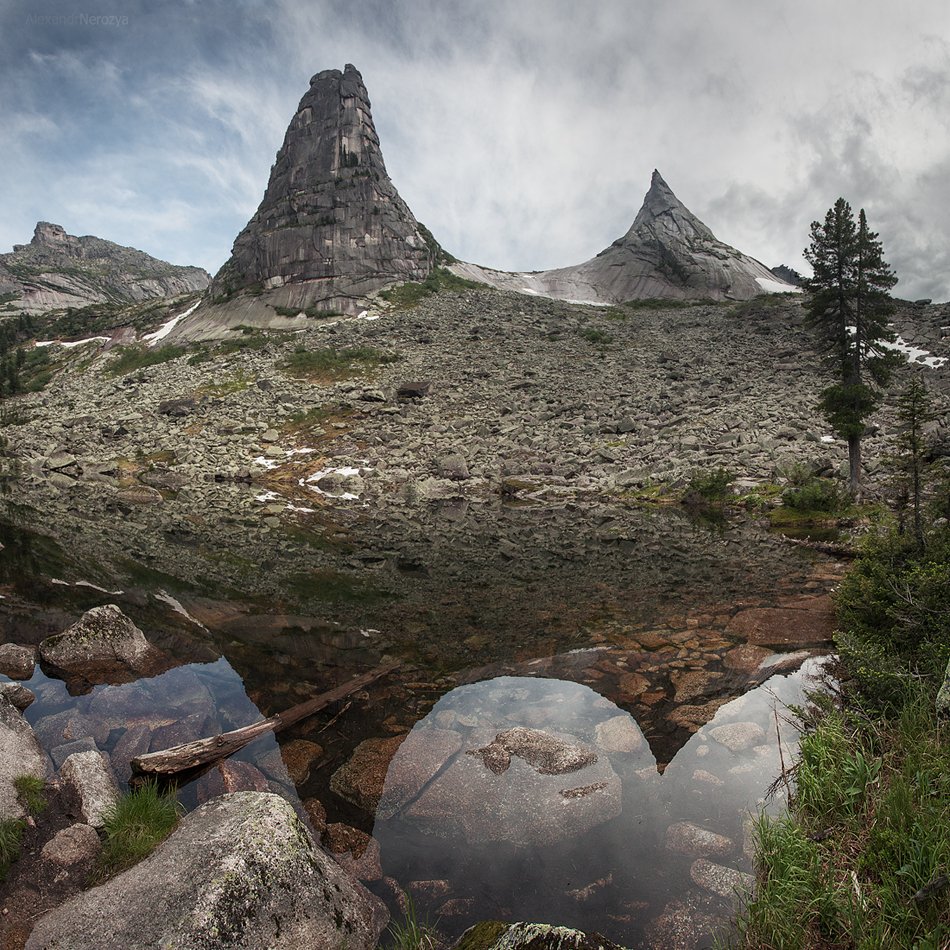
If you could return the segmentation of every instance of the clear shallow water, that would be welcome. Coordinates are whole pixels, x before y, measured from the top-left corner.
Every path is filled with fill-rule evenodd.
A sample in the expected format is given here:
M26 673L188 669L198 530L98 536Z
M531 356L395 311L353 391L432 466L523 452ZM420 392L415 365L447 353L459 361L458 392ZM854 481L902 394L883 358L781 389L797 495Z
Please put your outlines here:
M728 915L731 901L713 896L695 883L690 872L702 848L692 855L676 851L676 823L688 822L722 837L712 861L737 870L751 871L748 834L749 819L764 805L763 788L781 772L775 718L778 710L785 760L790 764L798 741L795 729L784 720L786 706L803 700L803 687L814 660L799 673L776 677L724 707L684 745L661 774L635 719L587 686L556 680L502 677L452 690L416 726L391 763L373 834L380 841L383 867L414 894L419 909L454 934L480 918L521 919L558 922L598 932L631 946L639 946L649 925L671 900L694 901L709 915ZM496 775L471 753L514 727L539 729L594 752L597 760L574 772L548 776L515 755L505 772ZM767 804L771 810L781 807L781 793Z
M691 873L696 857L668 848L668 827L683 820L725 836L729 846L710 860L735 869L748 868L743 821L779 770L771 689L783 702L801 700L802 675L776 677L759 687L768 670L728 666L727 656L744 638L731 630L735 613L819 594L833 583L821 559L783 546L749 523L726 523L710 529L672 513L615 508L539 510L463 506L447 519L444 506L380 513L322 527L297 517L265 532L243 507L251 493L235 488L202 509L114 513L89 510L52 519L17 508L15 523L0 524L0 621L3 640L37 643L97 604L116 602L178 666L154 677L74 695L39 669L30 684L39 697L28 713L49 752L60 760L78 736L106 752L124 781L130 756L248 724L310 698L393 655L403 663L399 671L279 737L265 736L235 757L254 766L265 786L287 797L304 813L319 800L330 822L343 822L377 836L383 877L391 877L446 934L484 917L532 918L582 926L636 948L664 914L684 912L711 930L730 902L698 886ZM497 776L468 753L515 726L537 729L596 753L597 762L569 774L542 775L519 755ZM363 742L407 735L390 769L380 814L371 814L331 788L331 778ZM711 734L730 722L744 724L753 744L733 750ZM288 750L299 738L320 747L303 769ZM397 909L392 886L373 873L365 882ZM182 801L191 808L209 791L198 782L181 789ZM199 540L188 533L195 523L205 526Z

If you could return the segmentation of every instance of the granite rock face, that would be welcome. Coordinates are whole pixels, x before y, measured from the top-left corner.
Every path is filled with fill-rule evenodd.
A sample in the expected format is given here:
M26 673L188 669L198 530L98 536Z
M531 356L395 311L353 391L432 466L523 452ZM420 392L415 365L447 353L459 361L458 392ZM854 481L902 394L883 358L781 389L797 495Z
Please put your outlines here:
M416 220L388 177L372 117L368 95L359 71L348 63L343 71L327 69L314 76L291 121L273 167L264 197L255 215L235 240L231 257L215 276L211 292L213 302L246 289L273 291L262 303L291 308L354 312L362 308L360 297L396 280L424 280L439 256L438 246Z
M654 171L650 188L631 228L626 234L590 260L575 266L527 274L493 271L465 263L453 264L450 269L462 276L504 289L581 303L614 304L645 298L735 300L748 299L766 292L794 292L799 289L783 281L761 263L716 239L712 231L679 201L658 171Z
M172 836L144 861L100 886L84 892L39 920L26 946L32 950L73 947L128 948L190 947L194 948L231 947L290 950L318 947L328 950L371 950L389 917L379 901L354 881L326 854L317 848L288 803L273 794L242 792L215 799L186 816Z
M122 301L135 302L157 297L172 297L205 289L210 281L210 275L199 267L172 265L133 248L124 247L98 237L69 235L62 226L42 221L37 223L31 243L24 245L15 245L12 253L0 255L0 294L15 294L12 305L22 312L42 312L53 308L80 307L95 303Z

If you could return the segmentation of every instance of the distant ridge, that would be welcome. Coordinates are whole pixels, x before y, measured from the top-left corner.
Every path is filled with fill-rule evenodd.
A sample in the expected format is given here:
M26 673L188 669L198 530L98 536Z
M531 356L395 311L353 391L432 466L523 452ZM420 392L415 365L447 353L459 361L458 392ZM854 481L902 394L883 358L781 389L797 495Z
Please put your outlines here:
M133 302L159 297L171 297L205 289L210 282L210 274L198 267L173 265L133 248L122 246L98 237L69 235L61 225L39 221L30 244L14 245L13 252L0 255L0 294L5 312L37 312L107 302Z

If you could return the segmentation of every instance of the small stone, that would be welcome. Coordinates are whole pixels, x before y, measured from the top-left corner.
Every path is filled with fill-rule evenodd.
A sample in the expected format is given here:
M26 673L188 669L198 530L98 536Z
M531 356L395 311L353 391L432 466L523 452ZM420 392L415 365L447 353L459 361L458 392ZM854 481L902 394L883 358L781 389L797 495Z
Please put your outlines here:
M699 858L691 864L690 875L695 883L706 890L721 897L739 899L751 893L754 886L754 877L750 874L741 872L735 869L716 864L704 858Z
M634 753L640 751L646 744L641 730L630 715L619 715L597 725L595 731L595 744L608 753Z
M0 682L0 696L6 697L14 707L21 711L21 712L34 702L36 697L32 690L17 683Z
M313 762L323 755L323 747L314 742L301 739L297 739L281 744L280 749L281 755L292 781L298 786L303 784L309 776Z
M279 438L279 434L277 430L273 428L268 428L261 436L261 441L267 443L272 443L277 442Z
M101 849L101 841L95 829L87 824L77 823L61 830L43 846L41 853L42 858L63 867L68 867L94 859Z
M380 848L379 842L372 836L342 823L332 823L327 826L323 836L323 841L329 851L349 875L355 879L366 882L381 880L382 874Z
M348 761L333 774L330 783L331 790L353 804L374 816L380 802L389 764L405 737L397 736L385 739L375 738L365 740L358 745Z
M303 807L310 822L315 838L319 839L327 828L327 813L325 808L321 802L315 798L308 798L302 802Z
M266 778L258 768L249 762L229 759L219 763L210 771L204 774L199 781L196 791L198 801L202 803L219 796L238 792L253 791L263 792L268 790L269 786Z

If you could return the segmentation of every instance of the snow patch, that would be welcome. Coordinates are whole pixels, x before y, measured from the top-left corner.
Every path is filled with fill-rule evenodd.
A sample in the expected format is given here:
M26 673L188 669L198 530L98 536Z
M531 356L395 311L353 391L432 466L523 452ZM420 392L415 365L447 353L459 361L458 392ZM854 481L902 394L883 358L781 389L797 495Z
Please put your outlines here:
M766 293L802 293L802 288L796 287L779 280L760 277L756 277L755 280Z
M161 590L157 593L153 593L153 597L157 600L171 606L173 610L180 614L194 624L203 629L207 630L205 625L188 613L188 612L178 600L163 590Z
M928 351L906 343L901 337L897 336L894 342L881 341L881 344L884 348L901 353L906 356L907 362L916 365L921 365L935 369L940 368L948 362L948 358L934 356Z
M104 336L97 336L75 341L60 341L56 340L44 341L35 341L35 347L61 346L65 348L74 348L92 342L109 342L112 337Z
M831 435L824 435L820 437L820 442L828 444L835 442L835 437Z
M265 457L266 456L259 456L252 459L253 464L260 466L267 470L271 470L277 468L279 464L277 460Z
M186 311L170 319L157 330L142 337L143 341L150 347L156 345L171 333L180 320L184 319L197 309L201 302L200 300Z

